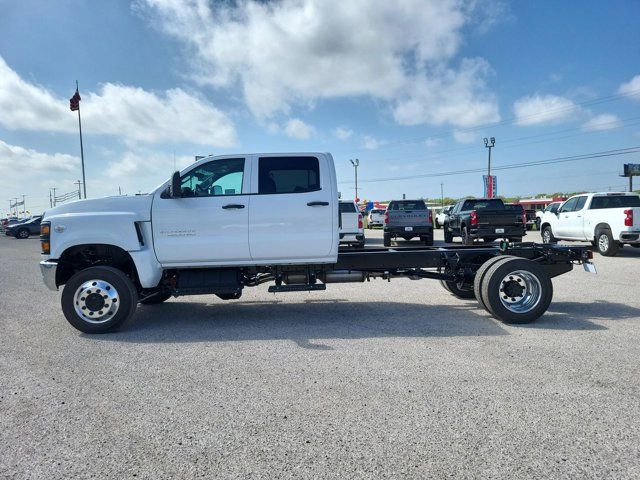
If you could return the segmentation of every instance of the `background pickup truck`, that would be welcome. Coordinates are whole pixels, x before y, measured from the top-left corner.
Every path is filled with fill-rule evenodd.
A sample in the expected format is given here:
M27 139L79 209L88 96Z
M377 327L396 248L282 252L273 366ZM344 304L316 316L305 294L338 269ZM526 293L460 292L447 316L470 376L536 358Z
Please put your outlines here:
M449 214L447 221L444 227L444 242L451 243L455 237L461 237L463 245L471 245L475 239L481 238L486 242L495 240L499 238L504 238L514 242L520 242L526 233L526 221L523 217L521 208L517 210L506 209L502 199L465 199L457 202Z
M363 216L358 207L354 201L339 201L339 233L340 243L359 248L364 248L365 244L365 239L363 221Z
M423 200L394 200L390 202L385 214L383 233L384 246L391 246L391 240L400 237L407 241L418 236L427 246L433 245L433 228L432 213L427 207Z
M545 212L541 220L541 232L544 243L553 243L558 240L587 241L591 242L603 256L614 256L622 245L627 244L636 248L640 248L640 198L638 194L621 192L617 193L607 192L577 195L566 200L555 212Z

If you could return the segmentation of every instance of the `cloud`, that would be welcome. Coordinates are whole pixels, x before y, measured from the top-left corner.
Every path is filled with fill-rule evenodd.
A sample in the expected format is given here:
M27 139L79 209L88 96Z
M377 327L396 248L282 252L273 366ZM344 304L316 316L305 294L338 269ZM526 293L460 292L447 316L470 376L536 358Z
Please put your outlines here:
M537 94L523 97L515 101L513 108L517 125L533 125L553 123L558 123L574 117L579 107L566 97L551 95L539 95Z
M463 43L463 29L477 20L475 9L479 2L410 0L399 2L377 2L374 9L368 0L285 0L277 2L242 1L209 3L204 0L138 0L138 10L148 15L159 29L183 42L189 51L195 80L221 88L241 88L244 101L256 118L270 118L279 114L288 115L294 105L312 105L319 99L366 96L389 103L398 123L409 125L450 123L457 126L468 126L481 122L496 121L499 117L495 99L486 90L485 79L492 71L483 59L463 59L456 68L450 64Z
M469 144L474 142L478 137L478 133L474 132L471 132L455 130L453 133L453 136L456 142L464 144Z
M340 140L346 140L352 136L353 134L353 130L342 127L337 127L334 133L336 137Z
M84 131L88 134L101 134L117 136L129 143L139 142L153 144L172 142L186 142L223 147L235 145L236 141L235 128L230 119L210 103L178 88L168 90L158 94L136 87L106 83L96 92L82 93L81 107ZM0 125L12 130L20 130L75 133L78 129L75 114L69 111L67 98L60 98L44 88L25 81L0 58Z
M379 140L372 136L371 136L366 135L363 139L362 148L370 150L374 150L378 148L386 143L387 142L383 140Z
M428 137L424 142L425 146L429 147L430 148L436 146L440 143L440 139L436 138Z
M640 75L636 75L629 81L620 85L618 89L618 93L630 95L632 97L636 99L640 99Z
M599 131L612 129L617 128L622 125L617 115L605 113L593 117L582 125L582 128L587 131Z
M181 170L195 161L195 156L178 155L174 157L173 155L161 152L143 150L141 151L127 151L117 160L110 162L106 170L108 177L125 181L130 178L135 178L136 184L139 184L141 178L144 180L152 179L154 184L159 184L166 180L175 170ZM149 168L151 164L154 168Z
M286 135L292 138L301 139L306 139L310 138L313 132L313 127L307 124L301 120L297 118L289 119L284 128L284 131Z
M62 153L46 153L16 145L12 145L0 140L0 188L7 194L6 198L18 196L23 194L27 195L27 209L34 211L41 211L48 207L48 187L66 185L66 191L74 190L73 182L80 175L80 161L78 157Z

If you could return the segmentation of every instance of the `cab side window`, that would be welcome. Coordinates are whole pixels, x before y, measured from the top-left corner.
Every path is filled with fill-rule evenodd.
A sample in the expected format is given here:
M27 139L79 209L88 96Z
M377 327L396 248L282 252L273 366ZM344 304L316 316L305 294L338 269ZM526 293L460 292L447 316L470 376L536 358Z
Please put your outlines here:
M182 197L203 197L237 195L242 194L242 189L244 170L244 164L245 160L241 158L231 158L227 159L219 159L201 165L195 168L186 174L181 178L181 185Z
M559 210L559 212L570 212L574 211L574 209L578 200L578 197L574 197L566 201Z
M259 162L258 194L273 194L302 193L320 190L320 179L319 162L317 158L313 157L260 157Z
M578 199L574 208L573 211L581 211L584 206L586 202L587 198L586 196L579 196Z

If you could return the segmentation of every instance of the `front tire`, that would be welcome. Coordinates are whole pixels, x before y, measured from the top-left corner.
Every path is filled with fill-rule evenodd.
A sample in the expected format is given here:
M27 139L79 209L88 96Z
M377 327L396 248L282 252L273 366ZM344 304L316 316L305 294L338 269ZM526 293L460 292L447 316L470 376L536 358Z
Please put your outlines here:
M453 241L453 235L449 229L447 224L444 224L443 228L444 232L444 242L447 243L452 243Z
M391 235L387 233L384 233L383 236L383 245L386 247L390 247L391 245Z
M607 229L597 231L596 238L596 247L601 255L606 256L614 256L618 253L619 245L613 238L611 231Z
M543 228L542 232L541 236L542 236L543 243L548 244L558 243L552 232L551 226L547 225Z
M107 333L115 330L132 317L137 306L138 298L136 289L129 277L120 270L106 266L100 266L82 270L73 275L65 285L61 298L61 304L64 315L70 324L77 329L85 333Z
M28 239L30 235L30 233L28 229L23 229L25 228L18 230L15 234L15 238L20 239Z
M461 299L471 299L475 298L474 291L472 287L468 286L464 286L456 282L450 281L440 280L441 285L454 296Z

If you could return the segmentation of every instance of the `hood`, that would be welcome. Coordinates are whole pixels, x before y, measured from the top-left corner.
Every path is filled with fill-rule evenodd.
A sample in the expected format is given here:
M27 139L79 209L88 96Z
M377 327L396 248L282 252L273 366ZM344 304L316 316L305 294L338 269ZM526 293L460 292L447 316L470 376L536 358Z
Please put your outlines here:
M46 211L43 220L47 220L53 217L88 213L95 214L106 213L110 214L117 213L127 213L132 214L139 221L149 221L153 195L135 195L133 196L116 196L94 199L80 200L60 205Z

